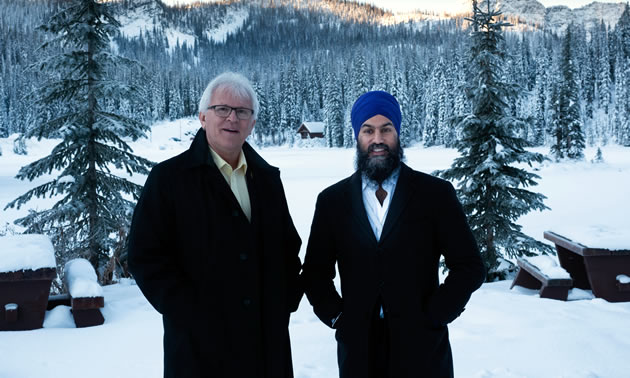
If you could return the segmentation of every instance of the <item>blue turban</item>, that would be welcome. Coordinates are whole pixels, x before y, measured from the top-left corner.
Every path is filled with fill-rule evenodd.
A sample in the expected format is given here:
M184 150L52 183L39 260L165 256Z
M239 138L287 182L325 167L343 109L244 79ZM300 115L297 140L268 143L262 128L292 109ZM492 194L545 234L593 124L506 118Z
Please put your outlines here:
M358 138L358 134L361 127L364 122L376 115L381 115L387 117L393 124L399 136L400 135L401 115L400 105L392 95L384 91L370 91L360 96L353 105L351 112L351 121L355 136L355 139Z

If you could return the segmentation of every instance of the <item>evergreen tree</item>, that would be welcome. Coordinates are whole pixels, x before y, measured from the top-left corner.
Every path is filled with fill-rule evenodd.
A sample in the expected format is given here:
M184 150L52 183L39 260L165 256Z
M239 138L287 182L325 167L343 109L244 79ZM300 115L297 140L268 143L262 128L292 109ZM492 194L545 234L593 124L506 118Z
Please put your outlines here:
M364 55L360 52L358 50L354 57L354 60L351 65L351 74L352 84L349 103L353 104L356 99L363 94L369 91L370 86L368 80L367 68Z
M406 126L408 126L410 119L409 115L411 106L410 105L410 100L408 96L408 86L402 68L397 60L393 65L391 76L389 78L389 84L390 92L397 100L401 108L402 116L405 121ZM412 127L405 127L400 130L399 138L402 147L406 147L410 145L412 141Z
M328 147L344 147L344 142L343 138L344 134L343 130L344 122L344 110L340 84L335 75L330 73L327 82L327 89L325 95L325 139L326 137Z
M533 210L542 210L548 208L543 204L544 196L523 189L536 184L535 180L540 177L514 165L525 163L531 166L532 162L542 162L543 155L526 151L527 142L516 135L515 130L522 128L524 123L508 114L507 98L517 95L515 86L505 83L502 70L504 64L503 37L501 29L509 24L496 20L501 13L488 7L483 11L473 1L472 34L468 83L464 89L472 105L472 112L461 119L462 138L456 144L461 156L455 160L450 168L438 173L444 178L458 181L458 193L472 229L479 244L488 272L488 280L503 277L503 272L497 272L502 256L511 257L532 254L534 250L546 252L550 250L546 245L522 233L521 226L515 223L519 217Z
M440 130L438 126L439 112L439 96L436 95L439 89L439 80L438 82L439 73L436 65L430 75L429 83L425 87L425 99L427 99L425 105L425 115L423 133L423 145L429 147L441 143Z
M268 135L268 129L270 121L266 94L263 91L262 85L258 82L254 82L253 87L257 95L259 102L259 111L257 115L256 126L255 124L254 132L256 144L261 147L264 147L264 143L265 135Z
M617 24L616 29L619 46L616 74L617 83L616 87L618 92L616 97L617 105L617 138L620 145L630 146L630 5L626 4L625 8Z
M89 259L104 282L111 278L103 276L105 266L123 247L134 204L128 198L138 199L141 187L115 174L113 170L124 170L130 175L134 173L147 174L151 162L134 154L123 138L137 139L144 136L148 126L115 113L103 110L107 98L139 99L139 94L127 85L109 79L105 74L107 70L128 65L129 61L111 54L109 50L109 41L119 25L109 12L108 5L92 0L81 0L70 3L66 9L55 15L41 29L56 36L42 46L45 50L54 49L59 52L40 64L41 71L50 73L51 79L42 89L40 103L45 104L63 104L63 114L27 132L27 137L35 136L39 138L61 137L62 141L54 147L50 155L23 167L16 178L32 180L43 175L58 173L57 178L33 189L11 202L6 207L21 206L34 197L61 196L51 209L33 211L15 222L26 227L26 233L48 233L54 240L57 252L62 251L64 260L78 256Z
M439 143L444 144L450 147L453 146L454 141L453 140L454 135L449 131L452 130L449 111L453 109L449 105L449 93L446 69L446 65L443 60L440 60L438 82L437 93L434 93L438 100L437 121L437 131Z
M575 66L572 54L573 41L573 33L571 24L567 29L564 38L560 61L560 81L557 86L553 104L554 114L554 128L553 133L555 137L555 142L551 147L551 153L558 159L566 157L572 159L579 159L583 158L583 151L585 146L584 135L580 113L580 106Z
M347 148L351 148L355 147L356 140L354 136L354 131L352 127L351 120L351 112L353 103L350 103L346 106L346 110L344 116L343 137L344 144L343 146Z
M0 71L0 138L5 138L9 135L8 118L8 108L6 103L7 101L7 94L5 93L5 89L3 77L2 73ZM1 157L1 150L0 155Z
M547 94L548 76L547 71L548 67L544 58L538 60L538 61L535 79L535 85L533 91L535 98L533 128L532 135L530 135L530 141L533 145L538 146L543 145L545 140L545 131L547 128L546 123L547 105Z

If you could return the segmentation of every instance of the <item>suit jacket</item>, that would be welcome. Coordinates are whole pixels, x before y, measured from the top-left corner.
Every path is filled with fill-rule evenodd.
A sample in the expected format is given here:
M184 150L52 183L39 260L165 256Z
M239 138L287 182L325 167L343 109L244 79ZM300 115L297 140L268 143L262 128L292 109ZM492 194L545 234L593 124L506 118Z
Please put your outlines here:
M453 370L447 325L460 315L472 292L479 288L485 277L485 269L477 246L454 190L449 182L413 170L403 164L380 239L378 243L369 224L362 198L361 175L356 173L324 190L318 197L303 269L306 294L317 316L328 325L341 312L341 316L335 324L340 372L340 377L367 378L368 332L371 317L379 297L383 303L389 327L391 377L453 377ZM442 255L450 272L444 283L440 285L438 277L439 261ZM337 291L333 283L336 263L340 274L341 296Z
M301 264L298 255L301 243L290 216L278 169L269 165L247 144L242 147L248 164L246 179L252 207L252 222L248 221L227 183L210 157L204 130L199 130L189 150L154 167L147 180L135 210L129 237L129 268L140 288L151 304L164 316L164 377L243 377L293 377L288 327L290 313L296 309L302 294L302 288L298 281Z

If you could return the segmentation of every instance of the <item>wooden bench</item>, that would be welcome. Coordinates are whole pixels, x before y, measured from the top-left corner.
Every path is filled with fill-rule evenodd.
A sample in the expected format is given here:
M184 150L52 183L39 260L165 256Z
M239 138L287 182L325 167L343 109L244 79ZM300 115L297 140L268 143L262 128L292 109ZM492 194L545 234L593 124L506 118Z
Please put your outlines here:
M610 249L589 247L551 231L545 231L543 235L545 239L550 240L555 244L560 265L569 273L574 282L575 287L586 290L592 290L594 296L612 302L630 302L630 284L621 282L616 277L623 276L630 276L630 249Z
M42 328L45 316L46 304L52 281L56 276L56 264L53 246L48 237L41 235L27 235L0 236L0 331L7 331L30 330Z
M102 288L98 285L95 271L89 262L84 259L75 259L66 263L64 271L64 279L69 292L71 310L77 328L88 327L104 324L104 318L100 310L104 305L104 298L102 294Z
M571 278L552 278L543 273L539 268L522 258L517 258L517 264L520 268L515 279L513 281L511 287L512 288L516 285L530 289L536 290L540 290L540 297L566 301L568 297L568 291L572 286L573 282Z

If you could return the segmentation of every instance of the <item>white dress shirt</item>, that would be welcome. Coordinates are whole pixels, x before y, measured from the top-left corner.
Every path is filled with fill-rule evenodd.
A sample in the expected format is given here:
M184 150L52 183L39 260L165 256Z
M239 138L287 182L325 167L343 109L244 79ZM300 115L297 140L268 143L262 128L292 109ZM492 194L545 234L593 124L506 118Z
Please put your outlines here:
M387 179L382 182L382 187L387 193L382 205L381 205L376 196L376 191L379 186L377 182L369 179L364 174L362 177L362 190L364 206L371 226L377 241L379 241L386 218L393 194L395 190L400 173L400 168L396 168Z

